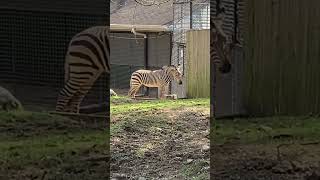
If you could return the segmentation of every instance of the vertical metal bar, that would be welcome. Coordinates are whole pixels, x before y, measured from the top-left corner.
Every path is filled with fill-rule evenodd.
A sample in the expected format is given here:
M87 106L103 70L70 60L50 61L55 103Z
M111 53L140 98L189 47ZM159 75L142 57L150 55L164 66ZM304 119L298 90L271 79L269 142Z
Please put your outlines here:
M238 31L237 33L238 29L238 0L234 0L234 35L233 42L236 43L238 42L237 37Z
M149 59L148 54L149 56L148 48L149 44L148 46L148 40L149 36L147 32L146 34L146 38L144 40L144 59L145 57L144 63L144 67L145 69L149 69ZM149 87L146 87L146 90L144 95L148 96L149 94Z
M171 65L172 61L173 42L174 42L173 37L173 32L171 32L169 33L170 39L170 56L169 65ZM169 92L167 93L171 94L172 90L172 85L170 82L168 90Z
M191 0L190 3L190 29L194 28L193 27L193 13L192 10L193 12L192 2Z

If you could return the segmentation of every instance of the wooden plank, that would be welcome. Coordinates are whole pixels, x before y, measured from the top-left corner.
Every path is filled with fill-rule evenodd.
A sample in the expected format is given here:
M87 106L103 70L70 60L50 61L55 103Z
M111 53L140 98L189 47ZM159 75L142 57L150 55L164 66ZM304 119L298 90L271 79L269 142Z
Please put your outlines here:
M263 0L258 3L254 0L247 0L247 11L246 18L248 26L246 40L246 58L244 67L245 79L243 77L245 106L251 115L296 115L319 114L320 110L319 104L320 100L320 73L319 69L320 49L319 36L320 32L319 11L316 7L320 7L320 1L316 0L305 1L295 0L281 0L275 1Z
M186 45L187 57L186 56L187 62L186 74L187 84L187 98L197 98L210 97L210 34L209 30L192 30L187 32L187 41Z
M49 111L49 114L53 114L65 116L75 117L84 118L91 118L106 119L110 117L103 115L87 114L74 113L64 112Z
M137 32L156 32L154 33L161 32L170 32L170 31L166 26L156 25L140 25L122 24L110 24L110 31L113 32L131 32L132 28L134 27Z

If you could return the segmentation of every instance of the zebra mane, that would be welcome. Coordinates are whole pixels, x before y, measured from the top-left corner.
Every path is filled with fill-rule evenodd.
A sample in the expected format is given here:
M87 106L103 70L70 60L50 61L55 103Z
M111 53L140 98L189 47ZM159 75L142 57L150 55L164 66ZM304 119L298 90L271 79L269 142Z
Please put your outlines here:
M162 69L163 70L166 72L170 72L174 70L178 70L178 68L177 67L173 65L168 65L170 66L163 66Z
M172 72L177 71L181 73L180 71L180 67L178 65L178 67L174 65L171 65L167 66L163 66L162 69L166 74L171 74L172 76Z

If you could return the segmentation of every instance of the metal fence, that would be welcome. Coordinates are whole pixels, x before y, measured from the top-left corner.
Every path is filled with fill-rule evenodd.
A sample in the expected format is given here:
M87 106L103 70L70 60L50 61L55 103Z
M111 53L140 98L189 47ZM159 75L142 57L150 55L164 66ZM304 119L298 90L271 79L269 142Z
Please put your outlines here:
M175 0L173 3L173 16L174 16L172 28L173 30L173 37L172 58L171 63L177 65L182 65L183 72L185 73L184 69L187 67L186 60L186 34L188 30L193 29L201 30L202 29L210 29L210 4L208 0L198 0L194 1L186 0ZM172 84L172 91L176 93L179 98L184 98L187 96L186 92L187 88L186 84L186 80L184 77L183 81L183 85L178 85L175 83Z
M58 93L63 86L64 76L64 59L68 44L72 37L77 33L89 27L97 25L105 25L106 20L105 15L94 15L70 13L60 13L40 11L32 11L9 9L0 9L0 85L7 88L26 106L33 108L43 107L52 110L55 105ZM106 92L108 84L106 75L102 75L93 88L85 99L83 104L105 102L107 97Z

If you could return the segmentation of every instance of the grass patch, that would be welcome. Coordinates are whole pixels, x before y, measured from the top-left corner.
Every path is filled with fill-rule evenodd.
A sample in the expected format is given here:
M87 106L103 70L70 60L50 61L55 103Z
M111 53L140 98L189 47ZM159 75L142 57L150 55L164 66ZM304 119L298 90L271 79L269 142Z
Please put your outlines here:
M210 103L210 102L209 98L197 99L189 99L167 100L132 100L128 98L120 96L116 97L112 97L111 100L111 107L110 105L111 114L114 115L132 112L143 112L152 110L156 110L168 108L190 107L200 106L209 107Z
M4 125L8 123L12 123L27 122L27 121L35 123L40 123L40 124L45 122L48 123L53 123L59 121L65 121L69 120L69 118L61 116L56 115L52 115L44 112L40 112L20 111L12 111L8 112L0 111L0 125Z
M52 134L48 134L47 137L32 138L20 139L12 138L5 140L1 140L0 151L1 156L1 160L6 162L8 166L15 166L21 168L30 164L41 161L44 157L45 158L51 157L57 160L70 159L74 155L78 155L84 151L93 147L94 146L107 146L106 141L107 137L105 132L92 132L84 131L76 134L60 135ZM20 164L16 164L17 161Z
M167 119L159 116L145 115L141 115L123 116L120 121L114 124L110 127L110 133L113 135L118 134L124 131L128 132L137 133L148 134L146 133L154 132L156 128L164 128L168 126L167 123Z
M38 174L45 170L51 178L56 177L55 173L69 174L68 168L73 170L77 169L82 172L87 168L80 159L89 157L95 154L106 155L109 148L107 141L109 135L108 131L91 128L85 128L79 125L78 121L61 116L53 115L43 112L42 113L25 111L14 111L10 112L0 112L0 155L0 174L4 174L3 178L8 179L25 179L36 178L31 174ZM21 174L30 174L26 177L20 177ZM83 176L83 178L91 177L92 174L87 174L87 177ZM20 172L18 177L17 171Z
M236 141L242 143L272 143L280 140L284 141L291 140L302 140L307 141L318 140L320 136L320 118L316 118L308 117L310 118L300 117L268 117L266 118L252 118L246 119L244 118L232 120L215 120L211 129L211 133L212 137L216 143L223 143L231 141Z
M185 164L183 168L181 173L182 175L185 179L202 180L207 180L209 177L209 172L203 169L210 166L209 165L208 162L202 160L198 160L198 161L190 163L191 164Z

